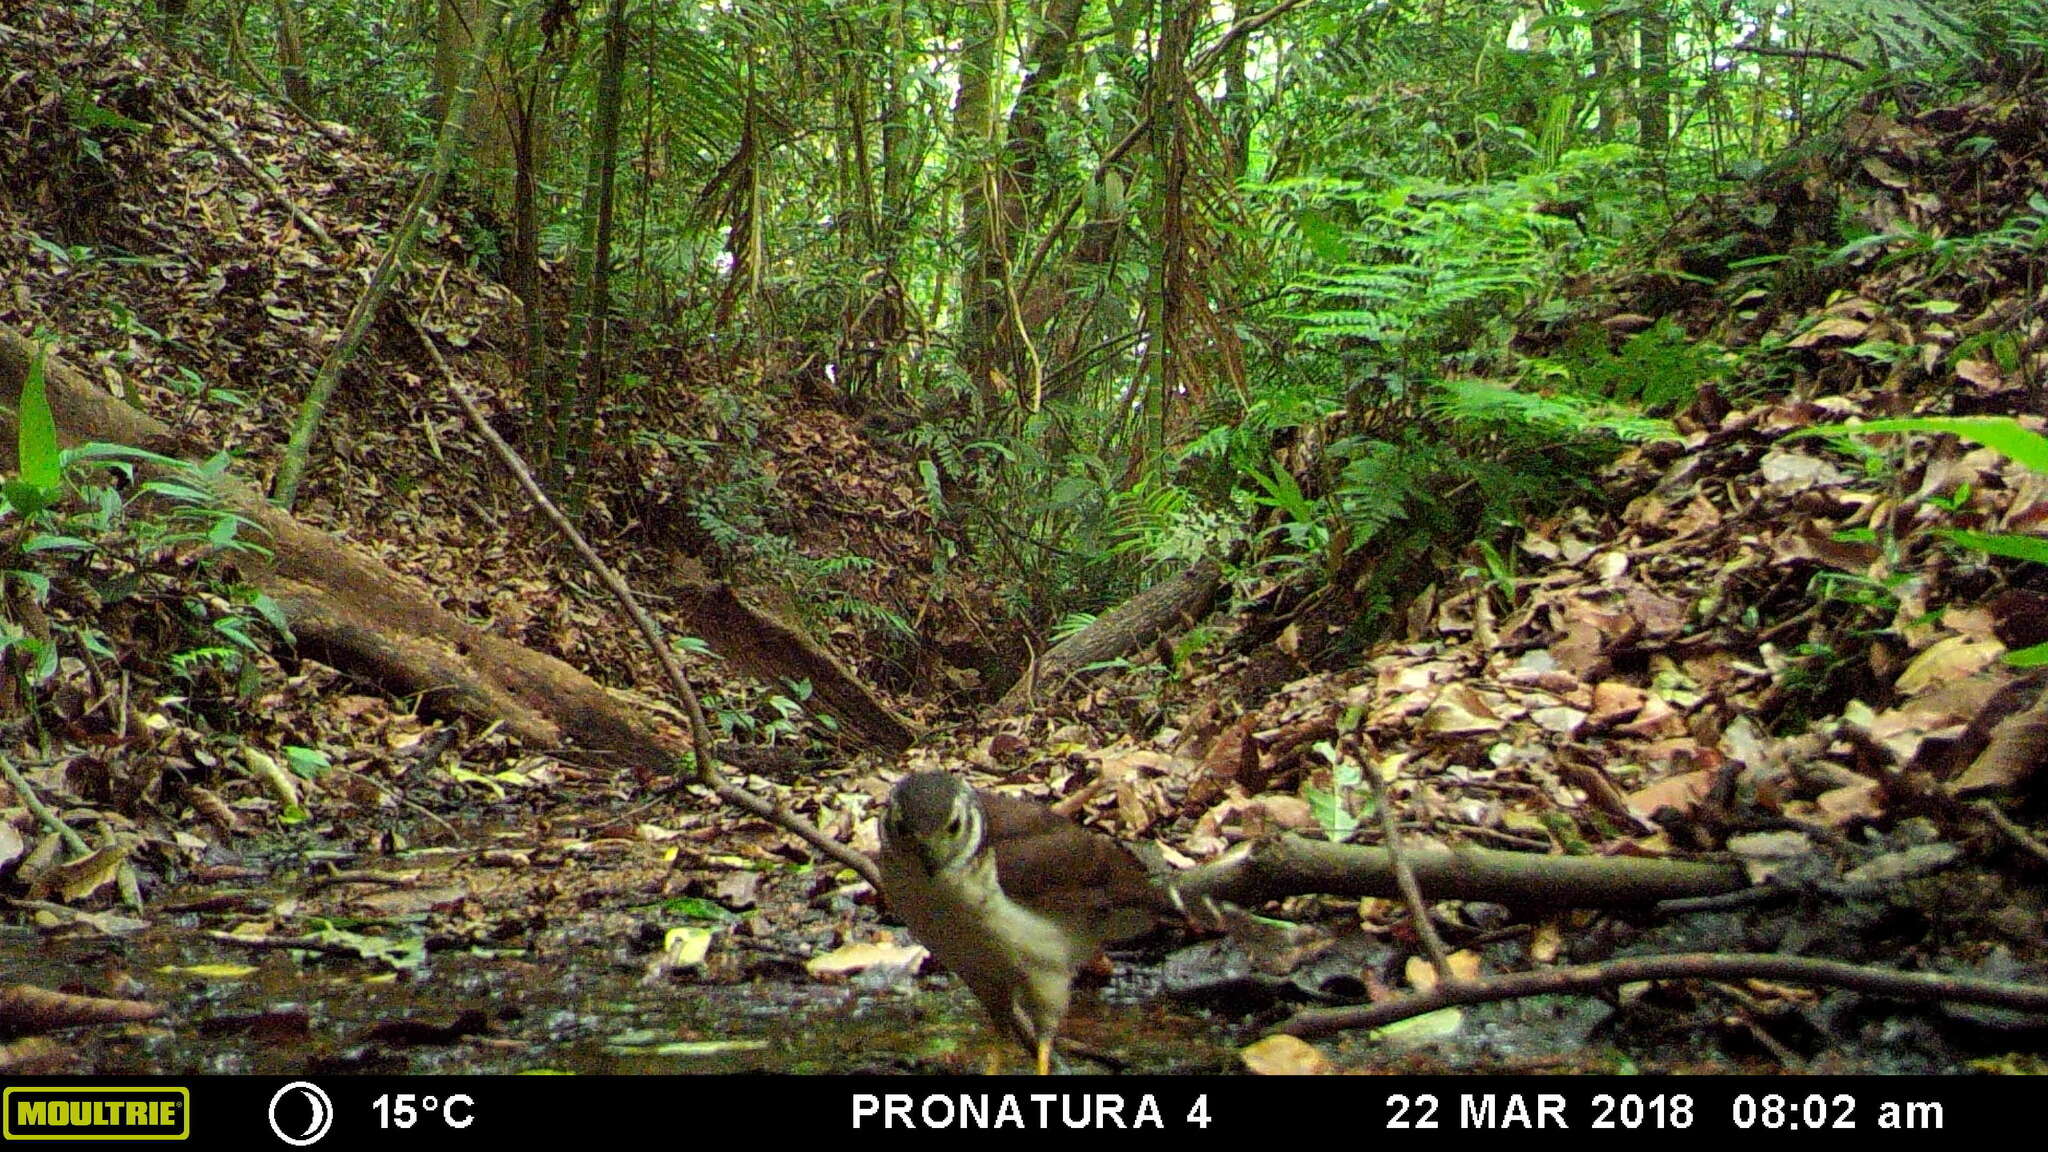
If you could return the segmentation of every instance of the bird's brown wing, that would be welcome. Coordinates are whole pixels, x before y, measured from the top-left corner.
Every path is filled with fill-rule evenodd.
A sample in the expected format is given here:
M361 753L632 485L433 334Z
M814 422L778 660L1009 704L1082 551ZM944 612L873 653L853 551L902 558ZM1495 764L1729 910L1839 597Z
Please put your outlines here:
M988 840L995 852L999 884L1010 898L1088 935L1098 943L1119 941L1140 935L1174 912L1172 901L1151 879L1130 850L1107 835L1089 830L1032 801L980 790Z

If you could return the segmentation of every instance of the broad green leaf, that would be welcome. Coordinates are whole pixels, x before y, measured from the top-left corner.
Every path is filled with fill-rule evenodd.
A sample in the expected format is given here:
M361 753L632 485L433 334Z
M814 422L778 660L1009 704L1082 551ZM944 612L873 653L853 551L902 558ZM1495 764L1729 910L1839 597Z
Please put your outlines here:
M68 459L75 461L109 460L116 461L142 461L173 469L181 469L189 467L185 462L171 457L126 445L100 442L93 442L81 446L68 452Z
M1944 530L1941 535L1958 544L1994 555L2048 565L2048 541L2041 538L2008 533L1991 534L1965 530Z
M276 601L267 594L253 589L246 601L279 636L289 643L296 642L283 611Z
M0 496L4 496L7 506L26 516L32 516L49 507L52 502L46 490L17 479L9 479L0 484Z
M2027 668L2048 665L2048 642L2007 653L2004 659L2008 666Z
M289 769L302 779L316 780L333 766L327 754L317 749L287 744L283 750Z
M168 481L153 481L139 487L139 492L159 495L178 502L203 506L215 503L215 498L209 493L197 488Z
M714 901L698 897L680 897L664 902L663 911L689 919L722 922L735 919L734 914Z
M1904 418L1870 421L1854 425L1838 425L1814 428L1793 434L1786 439L1816 435L1834 437L1884 433L1915 432L1952 435L1996 450L2034 471L2048 473L2048 438L2027 429L2010 417L1945 417L1941 418Z
M61 488L61 458L57 444L57 434L45 387L45 350L39 346L29 369L21 391L18 430L20 481L53 494Z

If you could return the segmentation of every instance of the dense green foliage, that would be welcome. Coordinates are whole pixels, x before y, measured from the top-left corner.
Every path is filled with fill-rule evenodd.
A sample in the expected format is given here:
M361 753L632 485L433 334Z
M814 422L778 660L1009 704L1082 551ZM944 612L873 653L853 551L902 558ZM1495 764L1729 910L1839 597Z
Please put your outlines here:
M12 610L0 618L0 701L17 704L38 724L52 723L42 691L66 661L95 668L94 680L131 676L194 716L230 709L246 701L258 685L259 659L271 633L290 637L282 611L268 596L236 579L234 558L265 549L249 539L250 521L222 507L210 487L229 462L224 454L199 467L134 448L99 444L60 452L38 359L23 388L16 448L20 469L0 494L0 597Z
M1853 110L1961 79L1989 54L2040 54L2048 19L2019 0L1809 0L1803 4L1472 0L1339 0L1311 5L995 4L980 0L752 0L731 6L627 5L551 1L511 6L474 113L464 178L484 252L535 307L522 338L537 411L553 414L528 437L556 485L582 484L607 466L605 444L632 444L652 351L690 350L719 367L693 399L724 430L691 440L707 485L688 500L713 559L803 566L769 520L775 479L749 463L762 404L799 387L838 406L913 459L931 513L1009 571L1018 604L1041 622L1115 599L1157 566L1214 554L1240 575L1331 580L1380 608L1409 564L1486 539L1533 507L1582 488L1594 461L1648 436L1728 364L1669 320L1623 336L1574 325L1576 294L1693 195L1756 170ZM362 126L402 155L426 154L446 76L485 0L357 0L304 11L290 57L285 4L210 9L178 29L231 72L264 84L302 67L313 113ZM618 93L616 194L597 198L593 163L609 73ZM1563 335L1542 353L1516 347L1516 331L1543 324Z

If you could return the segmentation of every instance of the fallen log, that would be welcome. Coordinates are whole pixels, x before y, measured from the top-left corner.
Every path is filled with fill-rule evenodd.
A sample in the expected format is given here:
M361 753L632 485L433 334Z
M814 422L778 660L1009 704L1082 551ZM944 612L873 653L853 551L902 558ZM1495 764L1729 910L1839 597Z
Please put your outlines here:
M279 604L303 652L399 695L418 696L424 708L497 721L528 745L632 770L643 779L671 773L689 742L660 726L572 666L481 629L440 608L427 587L275 508L252 486L224 476L213 485L224 506L256 523L267 535L268 560L252 558L244 567L251 581ZM52 355L46 361L46 389L63 444L95 441L122 444L173 457L193 456L165 425L120 401ZM13 413L37 346L9 327L0 326L0 429L6 445L14 444ZM855 723L853 730L882 744L896 743L884 725Z
M743 602L730 586L722 583L682 582L666 590L675 609L688 621L691 631L723 655L766 677L810 681L815 701L870 744L894 752L906 749L918 738L918 730L887 707L828 652L814 644L798 630Z
M1498 851L1468 846L1416 844L1403 847L1403 854L1428 900L1484 901L1519 908L1615 908L1647 906L1663 901L1728 893L1748 886L1743 870L1736 864L1614 857L1563 856ZM1172 874L1169 884L1190 905L1213 899L1253 907L1266 901L1304 894L1391 898L1400 896L1393 860L1383 847L1327 843L1285 833L1261 841L1212 863Z
M1178 574L1139 593L1097 618L1094 622L1045 652L996 704L995 714L1006 714L1028 707L1038 695L1057 693L1069 679L1092 664L1115 659L1148 646L1172 629L1192 627L1205 613L1221 585L1221 567L1213 560L1204 558Z

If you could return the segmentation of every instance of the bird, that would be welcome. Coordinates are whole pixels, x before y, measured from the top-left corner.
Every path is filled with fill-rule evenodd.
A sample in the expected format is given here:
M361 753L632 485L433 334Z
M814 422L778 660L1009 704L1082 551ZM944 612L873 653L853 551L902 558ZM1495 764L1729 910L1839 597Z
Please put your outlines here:
M885 900L918 941L970 988L999 1030L1007 1032L1034 1058L1039 1075L1049 1073L1054 1040L1067 1010L1074 976L1105 944L1138 937L1176 911L1176 901L1152 880L1129 848L1027 799L978 789L949 773L930 771L905 776L891 791L882 820L879 866Z

